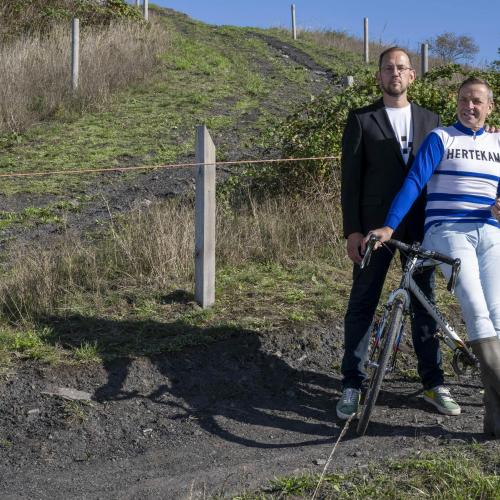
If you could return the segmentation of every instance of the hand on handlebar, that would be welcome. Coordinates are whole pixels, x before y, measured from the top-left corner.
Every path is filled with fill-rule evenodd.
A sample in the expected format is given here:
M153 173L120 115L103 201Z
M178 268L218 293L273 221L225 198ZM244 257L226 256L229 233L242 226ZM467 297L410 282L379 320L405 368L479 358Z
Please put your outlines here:
M368 242L371 236L375 236L378 240L374 247L375 250L379 248L383 243L391 239L394 230L387 226L383 226L385 227L380 228L370 231L364 239L361 245L361 252L364 254L367 242Z

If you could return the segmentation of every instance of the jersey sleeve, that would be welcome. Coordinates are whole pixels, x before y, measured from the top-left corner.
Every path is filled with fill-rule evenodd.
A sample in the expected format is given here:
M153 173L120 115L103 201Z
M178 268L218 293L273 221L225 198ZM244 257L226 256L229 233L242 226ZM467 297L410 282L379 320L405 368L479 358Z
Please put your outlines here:
M405 180L402 187L394 199L387 215L384 225L390 227L395 230L408 212L415 201L427 183L444 156L444 146L441 137L433 131L426 138L419 149L412 167Z

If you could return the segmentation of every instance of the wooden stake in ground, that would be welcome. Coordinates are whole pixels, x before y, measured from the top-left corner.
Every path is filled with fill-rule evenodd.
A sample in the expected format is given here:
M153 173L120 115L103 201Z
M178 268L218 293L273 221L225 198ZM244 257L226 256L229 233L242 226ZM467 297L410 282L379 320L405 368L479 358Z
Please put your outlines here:
M72 90L76 91L78 87L79 73L79 42L80 38L79 21L78 17L72 20L72 76L71 80Z
M368 24L368 17L365 17L364 20L364 62L368 64L369 62L369 45Z
M423 77L428 71L428 45L427 43L423 43L422 45L421 43L421 76Z
M212 306L215 301L215 232L216 210L215 190L216 184L216 152L214 143L205 125L196 126L196 161L200 164L196 168L195 230L195 301L204 308Z

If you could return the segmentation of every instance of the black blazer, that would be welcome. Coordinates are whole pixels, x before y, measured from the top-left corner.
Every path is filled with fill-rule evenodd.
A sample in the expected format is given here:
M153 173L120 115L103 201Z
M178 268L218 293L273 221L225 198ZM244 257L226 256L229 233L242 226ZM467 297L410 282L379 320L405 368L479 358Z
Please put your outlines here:
M382 99L371 105L350 111L342 139L342 179L341 200L343 215L343 229L345 237L355 232L366 234L369 230L382 227L390 206L401 186L413 162L415 154L427 134L441 124L438 115L412 103L413 145L408 164L404 162L399 145L386 112ZM422 194L398 228L394 237L398 237L408 229L414 234L414 239L421 241L423 236L425 193Z

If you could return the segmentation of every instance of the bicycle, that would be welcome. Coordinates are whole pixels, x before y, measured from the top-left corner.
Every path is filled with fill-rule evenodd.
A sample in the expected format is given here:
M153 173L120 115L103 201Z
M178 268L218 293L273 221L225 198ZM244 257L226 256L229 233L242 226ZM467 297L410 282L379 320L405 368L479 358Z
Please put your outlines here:
M390 293L384 308L384 312L380 321L372 326L372 342L365 368L369 373L369 384L366 392L357 427L357 433L361 436L365 433L385 375L395 369L397 352L403 337L405 320L410 312L410 291L435 320L438 327L437 337L447 345L453 351L452 366L454 371L458 376L462 375L470 368L478 368L478 362L474 355L441 314L437 308L425 295L412 278L415 273L429 267L435 267L442 263L452 266L452 272L447 288L453 294L458 274L460 270L460 260L423 248L418 242L411 245L392 239L385 244L399 249L406 257L403 273L399 286ZM378 240L373 234L368 241L364 257L360 266L362 270L369 264L374 247Z

